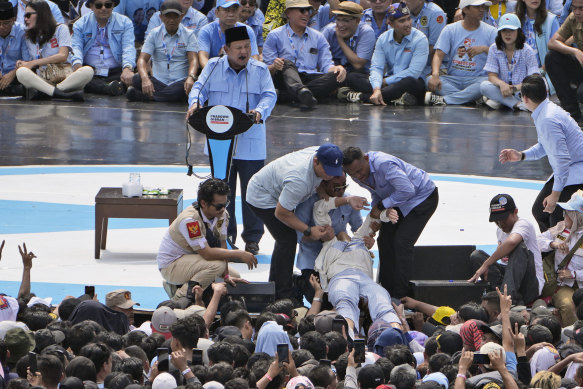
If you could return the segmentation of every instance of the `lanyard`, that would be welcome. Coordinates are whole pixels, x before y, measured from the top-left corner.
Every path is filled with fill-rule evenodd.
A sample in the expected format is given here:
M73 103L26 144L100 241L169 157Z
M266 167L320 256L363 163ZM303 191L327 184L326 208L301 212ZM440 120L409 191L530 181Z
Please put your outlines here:
M308 39L308 37L307 33L304 33L304 37L302 45L299 49L296 49L296 48L293 41L291 37L289 24L286 25L286 30L290 44L295 53L295 59L294 63L298 60L299 56L299 54L303 49Z
M40 59L41 57L41 49L38 43L35 43L37 55L36 53L36 59Z
M166 42L164 40L163 29L160 30L160 35L162 35L162 43L166 57L167 57L167 69L170 70L170 64L175 51L178 46L179 37L178 36L178 30L176 34L176 39L174 47L170 53L168 53ZM171 36L170 39L172 38Z
M515 49L514 53L513 54L512 59L509 63L506 53L505 54L504 52L507 63L509 85L512 85L512 77L513 71L515 66L518 61L518 57L519 51Z
M4 67L4 60L9 49L11 45L14 38L14 37L15 36L11 35L7 45L5 49L1 46L0 47L0 73L1 75Z
M497 4L498 8L498 19L494 19L494 18L491 13L491 8L488 8L488 16L491 21L493 26L496 27L498 27L498 22L500 19L502 15L502 5L505 3L501 2L500 2Z
M427 2L426 4L425 1L422 9L419 13L417 17L415 18L414 22L414 26L416 29L420 29L420 22L423 12L427 6Z

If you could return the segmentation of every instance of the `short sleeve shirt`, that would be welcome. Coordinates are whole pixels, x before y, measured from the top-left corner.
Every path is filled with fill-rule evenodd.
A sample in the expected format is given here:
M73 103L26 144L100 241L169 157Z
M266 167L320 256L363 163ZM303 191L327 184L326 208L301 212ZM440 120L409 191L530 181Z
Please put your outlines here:
M563 24L558 31L558 32L564 39L568 39L569 37L573 36L575 43L579 49L583 48L583 23L577 22L573 13L571 13Z
M27 39L26 43L30 54L33 59L46 58L58 54L60 47L67 47L71 50L72 44L71 36L69 30L64 24L58 24L54 34L48 42L40 46L36 43L34 43Z

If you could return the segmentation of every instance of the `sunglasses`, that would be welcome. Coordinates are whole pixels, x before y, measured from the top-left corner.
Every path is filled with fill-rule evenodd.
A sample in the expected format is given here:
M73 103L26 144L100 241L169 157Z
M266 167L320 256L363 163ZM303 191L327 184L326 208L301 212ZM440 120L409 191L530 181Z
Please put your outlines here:
M305 8L298 8L299 12L303 14L305 13L312 14L313 10L313 8L311 7L307 7Z
M104 7L107 9L111 9L113 7L113 3L109 2L105 3L94 3L94 7L97 9L100 9Z
M37 12L29 12L24 14L24 18L28 19L33 15L37 14Z
M210 204L218 211L222 210L224 208L228 207L230 203L230 201L225 202L227 203L221 204Z
M333 187L333 191L335 192L339 192L346 189L347 188L349 184L347 183L343 185L334 185Z

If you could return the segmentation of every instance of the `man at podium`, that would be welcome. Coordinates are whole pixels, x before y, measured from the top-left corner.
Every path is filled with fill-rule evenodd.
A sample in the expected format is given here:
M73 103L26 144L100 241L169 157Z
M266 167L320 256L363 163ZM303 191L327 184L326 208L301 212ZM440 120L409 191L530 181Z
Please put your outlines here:
M277 97L270 73L266 65L251 57L251 43L246 27L242 26L225 30L225 56L211 58L189 94L189 107L187 119L206 102L210 105L226 105L255 115L255 124L247 131L237 136L235 143L229 181L230 191L228 212L231 218L227 234L233 241L237 234L237 221L235 217L236 176L239 176L243 221L242 238L245 242L245 250L255 255L259 248L258 244L264 232L263 222L253 213L245 201L248 181L257 172L263 167L266 156L266 131L264 123L275 105Z

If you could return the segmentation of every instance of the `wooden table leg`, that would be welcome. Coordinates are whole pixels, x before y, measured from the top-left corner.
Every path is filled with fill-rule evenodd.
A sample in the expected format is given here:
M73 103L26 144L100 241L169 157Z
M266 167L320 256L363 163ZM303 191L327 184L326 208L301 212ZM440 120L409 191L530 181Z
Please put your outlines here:
M101 245L101 249L106 249L107 236L108 228L108 219L106 216L103 220L102 226L103 226L102 230Z
M102 218L99 205L96 205L95 210L95 245L94 250L95 248L95 259L99 259L100 257L101 236L102 232L102 226L103 218Z

